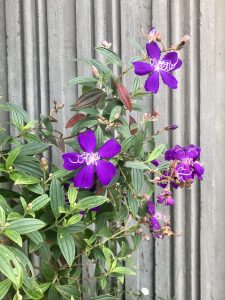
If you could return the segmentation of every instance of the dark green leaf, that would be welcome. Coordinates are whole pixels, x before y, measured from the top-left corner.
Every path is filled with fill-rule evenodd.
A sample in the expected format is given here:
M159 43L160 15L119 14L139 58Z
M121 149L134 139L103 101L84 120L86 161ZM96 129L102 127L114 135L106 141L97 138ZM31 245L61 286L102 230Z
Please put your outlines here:
M132 169L131 172L131 177L133 186L135 191L138 193L140 192L144 183L144 177L143 170L136 169Z
M58 228L57 237L58 244L63 255L68 265L71 266L74 260L75 256L75 244L74 240L72 236L67 230L67 229Z
M123 66L123 63L119 56L115 53L109 49L103 47L100 47L96 48L96 51L100 53L105 57L106 57L109 63L112 63L117 65L121 67Z
M166 147L166 145L165 144L161 144L161 145L156 146L153 150L148 157L147 162L151 162L151 161L156 159L165 151Z
M7 228L11 230L13 230L20 234L25 234L38 230L42 228L46 225L45 223L37 219L27 218L19 218L21 219L14 220L9 222L9 226Z
M65 201L65 196L63 190L59 181L59 180L54 177L53 178L50 187L50 192L51 202L50 202L52 210L53 213L56 218L60 215L59 211L59 207L64 207Z
M98 206L110 200L107 197L103 196L90 196L79 200L77 205L76 208L80 210L90 209Z

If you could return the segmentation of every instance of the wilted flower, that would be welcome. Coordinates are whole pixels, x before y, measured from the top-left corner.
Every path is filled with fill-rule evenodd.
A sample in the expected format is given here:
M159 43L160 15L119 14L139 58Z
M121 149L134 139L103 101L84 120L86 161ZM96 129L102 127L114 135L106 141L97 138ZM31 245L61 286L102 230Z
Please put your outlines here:
M121 150L121 145L115 139L111 139L106 142L99 148L97 152L94 152L96 147L96 138L94 133L92 130L88 130L78 135L78 141L80 146L84 152L80 153L71 152L63 154L64 164L64 168L71 171L80 168L74 178L74 186L85 189L90 189L93 185L95 171L99 180L102 185L108 185L116 174L117 170L114 164L105 160L105 159L109 159L117 155Z
M159 73L163 81L166 84L172 89L176 89L178 84L177 79L170 73L180 68L183 62L178 58L177 52L173 51L165 54L162 59L160 59L161 51L156 42L153 41L147 44L146 43L146 48L149 59L149 63L139 61L137 62L133 62L135 74L141 76L145 75L149 75L149 76L145 83L145 90L154 94L158 92L159 86Z
M175 200L172 197L172 193L169 191L165 189L161 194L157 195L157 202L161 204L163 203L168 206L171 206L175 204Z
M112 43L106 41L102 41L101 44L102 47L109 49L112 45Z

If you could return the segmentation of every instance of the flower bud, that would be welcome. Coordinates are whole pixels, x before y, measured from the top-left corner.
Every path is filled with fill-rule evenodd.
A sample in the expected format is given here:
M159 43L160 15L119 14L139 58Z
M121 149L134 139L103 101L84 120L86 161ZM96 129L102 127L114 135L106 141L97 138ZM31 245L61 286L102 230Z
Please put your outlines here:
M65 105L62 103L58 104L57 105L57 109L63 109Z
M145 296L149 295L149 290L146 288L141 288L141 293Z
M140 227L136 229L136 233L138 234L142 233L142 228Z
M142 236L142 240L145 241L149 241L150 240L150 236L146 234L143 234Z
M182 43L184 43L186 45L190 40L190 36L188 35L186 35L182 37L181 42Z
M112 45L113 44L106 41L102 41L101 44L102 47L109 49Z
M27 206L27 207L30 211L32 208L32 203L29 203Z
M101 78L100 77L99 73L96 67L94 66L92 66L92 73L93 77L97 78Z
M47 170L48 168L48 162L46 158L44 157L42 157L40 161L40 165L43 170Z
M167 131L171 130L175 130L180 126L173 124L175 125L169 125L164 128L164 130L168 130Z

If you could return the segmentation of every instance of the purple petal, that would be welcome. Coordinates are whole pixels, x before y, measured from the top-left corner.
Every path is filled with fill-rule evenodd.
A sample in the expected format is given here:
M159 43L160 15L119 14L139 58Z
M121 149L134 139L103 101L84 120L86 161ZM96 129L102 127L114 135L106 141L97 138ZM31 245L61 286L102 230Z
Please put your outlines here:
M159 86L159 75L158 71L156 71L152 73L153 74L149 76L145 83L145 87L146 91L156 94L158 92Z
M102 160L99 160L97 161L96 172L99 180L102 185L108 185L116 174L117 173L117 169L116 169L115 165L110 162Z
M78 142L79 142L81 148L86 152L90 153L94 151L96 147L96 138L94 132L92 130L88 130L84 132L80 134L79 134L78 138Z
M172 89L176 89L178 84L178 82L176 78L171 74L165 71L161 70L160 71L160 72L163 82L167 85Z
M119 153L121 152L121 148L122 148L120 144L118 143L116 139L110 139L99 148L98 153L101 158L111 158L115 156Z
M62 156L62 157L64 161L63 167L67 170L72 171L80 167L84 164L83 159L82 161L81 156L79 153L75 153L73 152L71 153L64 153Z
M172 65L173 64L177 64L178 60L178 56L177 52L168 52L170 53L166 53L161 60L162 61L170 61Z
M171 197L167 197L165 203L167 206L173 206L175 204L175 200Z
M158 221L155 217L152 217L150 220L150 228L153 230L159 230L161 227Z
M149 64L144 62L133 62L134 67L134 71L136 75L141 75L139 76L145 75L153 71L154 71L155 68Z
M160 57L161 53L161 51L157 44L157 43L152 41L152 42L146 44L146 49L147 53L150 58L155 59L158 61Z
M149 214L153 216L155 213L155 205L153 201L149 200L147 204L148 209L147 207L147 209Z
M178 58L176 65L175 64L174 68L173 68L169 71L174 71L178 69L182 66L182 60Z
M204 170L205 171L203 166L201 162L197 161L194 163L194 167L195 173L196 173L198 177L199 175L202 180L202 175L204 174Z
M165 196L163 194L159 194L158 196L157 194L157 202L161 204L165 201Z
M193 158L195 160L200 156L201 148L197 146L190 144L192 145L189 145L185 147L184 148L185 153L186 157L191 158Z
M85 166L79 170L79 171L76 175L74 179L74 186L80 188L86 189L90 189L92 187L94 179L94 166L95 165L91 164L87 166Z

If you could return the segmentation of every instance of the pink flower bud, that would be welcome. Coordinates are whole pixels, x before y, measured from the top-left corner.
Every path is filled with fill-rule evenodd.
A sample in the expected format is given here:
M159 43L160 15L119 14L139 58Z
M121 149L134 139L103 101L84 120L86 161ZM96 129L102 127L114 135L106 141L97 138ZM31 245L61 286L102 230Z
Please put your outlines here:
M112 43L106 41L102 41L101 44L102 47L109 49L112 45Z
M100 78L99 72L98 71L96 67L94 66L92 66L92 75L96 78Z
M182 37L181 42L182 43L187 44L190 40L190 36L188 35L186 35Z

